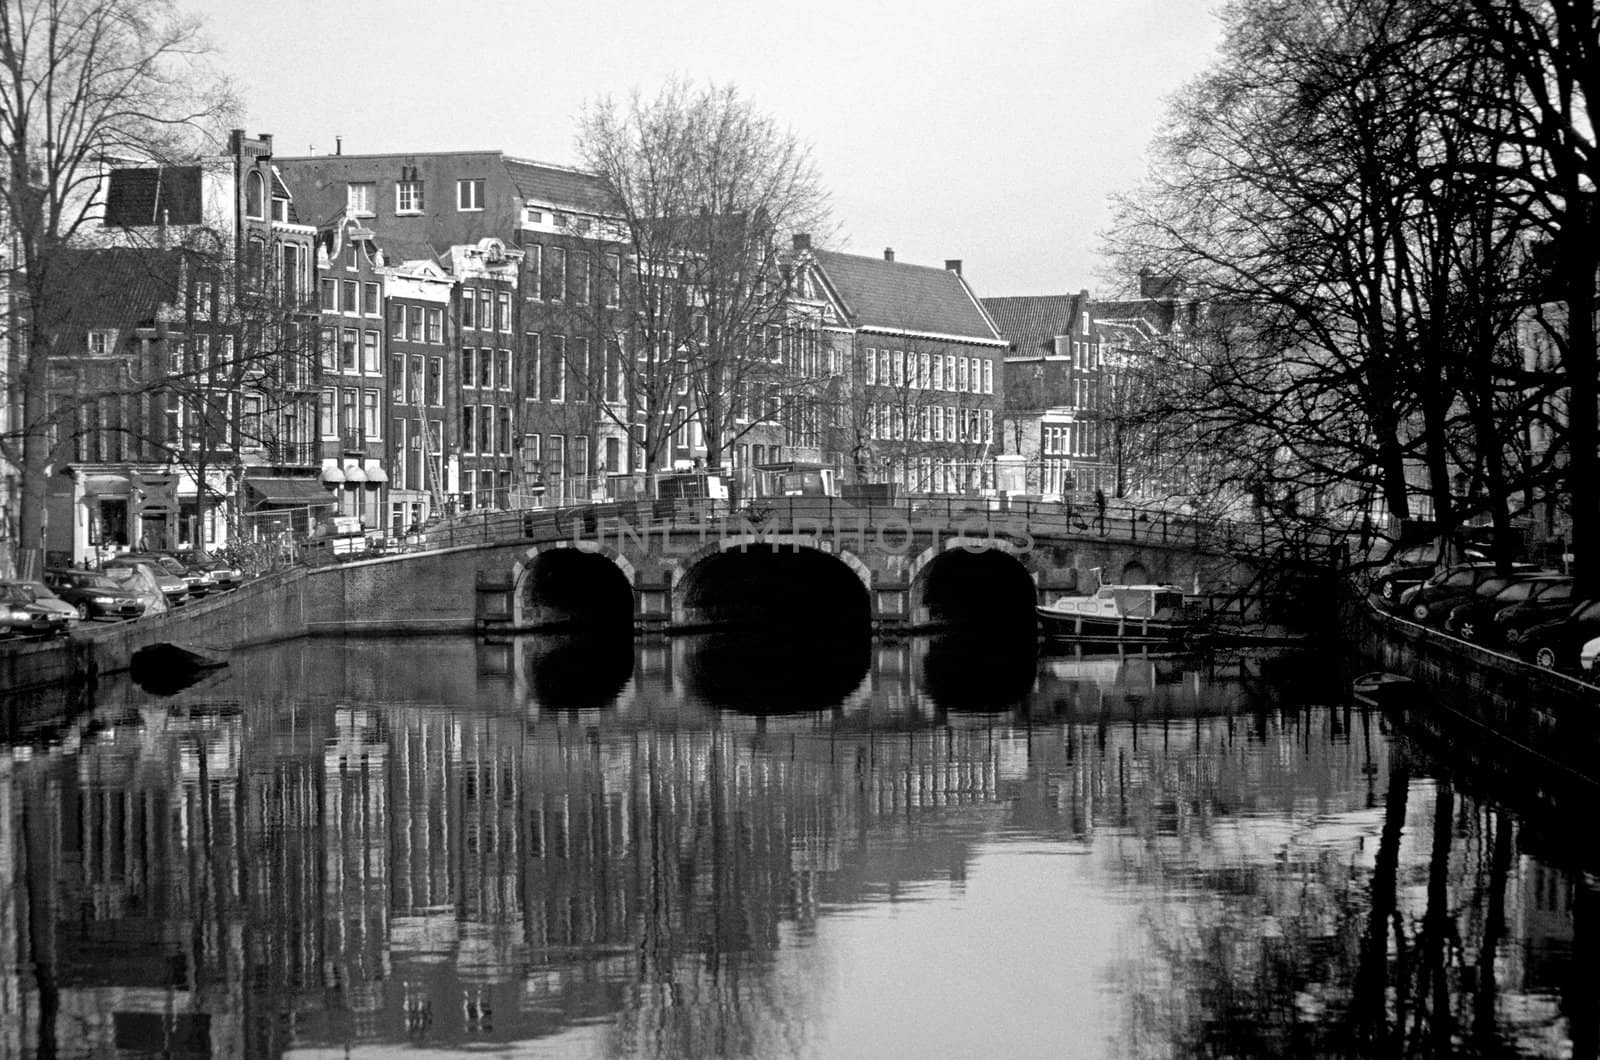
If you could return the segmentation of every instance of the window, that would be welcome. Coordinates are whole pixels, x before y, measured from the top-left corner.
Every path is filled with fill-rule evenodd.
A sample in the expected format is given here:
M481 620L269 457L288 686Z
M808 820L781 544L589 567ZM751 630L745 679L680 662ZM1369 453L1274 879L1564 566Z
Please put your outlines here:
M340 359L339 368L343 371L357 371L358 332L352 328L347 328L342 330Z
M347 279L343 284L343 313L359 315L360 310L359 303L359 285L357 281Z
M525 363L527 370L526 397L531 400L539 400L542 394L541 379L542 362L541 357L540 335L536 333L527 333L525 337L524 347L525 351Z
M353 182L347 184L347 213L356 217L372 216L375 211L375 185L370 182Z
M577 273L576 279L578 286L576 297L578 304L586 306L590 304L592 295L591 254L580 252L575 255L575 262Z
M605 471L613 473L621 472L621 451L620 440L615 437L606 437L605 442Z
M397 404L407 402L406 372L407 362L404 355L392 354L389 379L391 390L391 401Z
M965 391L968 387L968 359L963 356L957 358L956 367L957 391Z
M603 280L605 287L605 305L609 308L617 308L620 304L620 292L621 274L620 255L616 253L607 253L603 259L603 266L605 273Z
M481 211L484 207L484 180L479 178L457 180L457 211Z
M476 366L476 349L472 347L463 347L460 360L460 370L461 386L466 387L473 387L477 385Z
M478 453L483 454L491 454L495 451L493 434L494 424L494 405L484 405L479 408L478 425Z
M396 185L396 213L411 214L421 213L424 208L424 194L423 181L398 181Z
M982 375L983 379L982 392L986 394L993 394L993 361L990 359L984 359L982 363Z
M319 432L324 437L336 435L337 431L335 419L335 392L331 389L324 389L320 395L319 404Z
M496 292L495 313L495 325L497 332L508 333L511 329L511 294L507 291Z
M527 297L536 300L543 300L543 271L542 246L536 243L524 245L525 274L527 286Z
M423 307L411 306L407 308L407 329L409 342L421 342L423 335Z
M380 289L378 283L368 282L363 285L363 299L362 314L375 317L380 314Z
M565 457L565 437L561 435L549 435L546 441L546 457L545 464L548 470L548 476L554 478L555 484L554 494L560 497L560 480L564 471Z
M573 374L573 400L582 402L589 400L590 365L589 361L590 343L586 337L579 337L574 339L573 355L570 360Z
M320 365L325 369L336 369L336 354L337 346L335 329L330 327L320 328Z
M578 477L586 477L589 473L589 452L590 440L588 436L578 436L573 438L573 457L572 470L574 475Z
M499 406L497 414L497 436L498 452L503 455L510 455L512 448L513 427L512 412L510 406Z
M565 401L566 390L565 335L553 335L550 347L550 400L555 401Z
M424 387L426 372L426 359L419 355L412 355L410 362L410 376L406 400L412 404L421 405L425 401Z
M463 449L468 452L473 452L476 438L475 424L476 414L476 405L463 405L461 416L461 436Z
M472 510L475 502L475 490L476 472L469 470L463 471L461 480L462 488L461 501L463 510Z
M553 301L563 301L566 295L567 283L567 267L566 250L561 247L552 247L549 254L550 264L550 281L547 293L548 298Z
M463 288L461 295L461 324L463 328L475 328L477 324L477 291L472 288Z
M944 389L943 356L936 354L931 357L931 387L935 390Z
M405 339L405 318L406 306L391 302L389 310L390 332L392 338Z
M340 430L347 433L355 433L358 428L357 412L358 402L358 391L354 389L342 389L340 393L340 413L341 417L339 425Z
M478 351L479 367L479 386L484 389L493 389L495 381L495 364L494 351L488 348L483 348Z
M265 184L263 174L258 170L252 170L249 174L246 181L246 216L251 219L265 220Z
M362 431L364 438L370 441L379 439L381 435L379 429L379 391L370 389L362 392Z
M334 312L338 311L338 281L331 279L321 279L320 284L320 308L325 311Z
M497 364L496 377L499 388L503 390L509 390L512 386L512 355L510 350L502 349L496 351L496 360Z
M371 328L362 332L362 371L371 374L376 374L381 371L379 333Z
M876 385L878 381L876 350L872 348L867 348L864 353L866 384Z
M430 308L426 310L427 320L427 342L434 344L442 343L443 339L442 331L443 313L441 309Z
M428 370L427 403L433 406L440 406L444 405L443 396L443 357L433 357L429 359Z
M917 364L915 384L918 388L924 388L928 386L929 376L929 354L923 352L917 354Z
M111 351L115 335L114 331L101 329L88 331L87 345L90 356L107 356Z

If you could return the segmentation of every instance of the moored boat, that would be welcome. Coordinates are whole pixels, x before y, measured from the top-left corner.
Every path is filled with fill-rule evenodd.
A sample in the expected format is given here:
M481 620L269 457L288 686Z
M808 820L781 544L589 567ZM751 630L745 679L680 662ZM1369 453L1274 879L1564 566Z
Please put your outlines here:
M1194 623L1185 616L1182 590L1172 585L1103 585L1093 594L1060 596L1051 604L1038 606L1036 610L1042 633L1048 637L1085 643L1105 643L1163 645L1183 643L1194 629Z

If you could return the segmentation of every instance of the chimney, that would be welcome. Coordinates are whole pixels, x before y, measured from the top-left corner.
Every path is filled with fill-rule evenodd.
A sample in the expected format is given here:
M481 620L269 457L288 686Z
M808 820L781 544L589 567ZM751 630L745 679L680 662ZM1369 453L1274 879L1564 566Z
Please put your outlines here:
M893 249L886 247L884 251L884 260L887 262L894 262L895 258Z
M811 241L809 233L795 233L792 238L793 249L797 251L811 250Z
M961 259L945 259L945 269L954 273L959 277L962 272L962 263Z
M342 155L342 136L336 136L336 144L335 155Z

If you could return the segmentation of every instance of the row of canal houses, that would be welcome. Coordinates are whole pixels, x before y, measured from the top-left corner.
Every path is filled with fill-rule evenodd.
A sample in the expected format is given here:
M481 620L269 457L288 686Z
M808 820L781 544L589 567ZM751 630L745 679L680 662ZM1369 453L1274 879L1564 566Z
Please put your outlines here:
M233 132L227 155L189 167L109 166L102 183L105 219L92 244L68 258L51 371L58 433L50 483L47 563L85 563L120 547L208 547L306 532L325 515L351 515L367 530L394 537L433 518L472 511L628 496L645 468L615 320L630 312L626 247L599 180L578 170L517 159L497 151L277 157L270 136ZM811 381L804 400L737 394L744 407L720 461L728 478L748 489L754 467L793 460L834 466L845 483L892 483L918 493L994 490L996 457L1012 456L1031 494L1055 497L1102 486L1097 381L1118 321L1092 310L1086 294L1042 299L979 299L952 259L939 268L826 250L799 232L784 246L791 312L771 337L774 360ZM690 389L681 383L668 459L657 466L695 467L708 455ZM1129 316L1137 318L1160 300L1142 299ZM1148 334L1150 321L1120 324Z

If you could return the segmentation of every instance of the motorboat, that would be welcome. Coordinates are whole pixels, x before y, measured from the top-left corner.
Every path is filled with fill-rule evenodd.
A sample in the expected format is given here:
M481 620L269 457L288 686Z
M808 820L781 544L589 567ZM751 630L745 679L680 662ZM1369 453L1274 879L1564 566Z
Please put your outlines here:
M1173 585L1104 585L1089 595L1063 595L1050 604L1036 606L1042 634L1050 638L1085 643L1107 643L1153 645L1180 645L1193 631L1196 624L1185 615L1183 590Z

